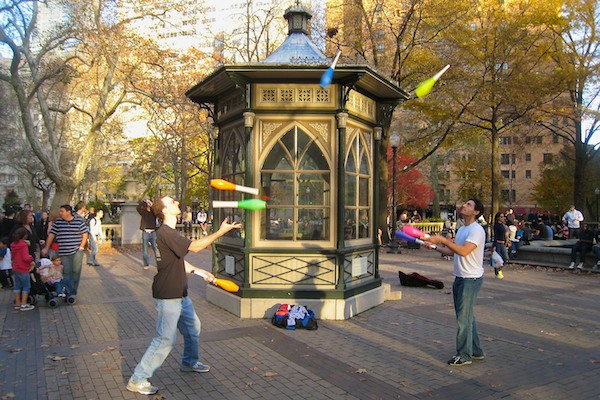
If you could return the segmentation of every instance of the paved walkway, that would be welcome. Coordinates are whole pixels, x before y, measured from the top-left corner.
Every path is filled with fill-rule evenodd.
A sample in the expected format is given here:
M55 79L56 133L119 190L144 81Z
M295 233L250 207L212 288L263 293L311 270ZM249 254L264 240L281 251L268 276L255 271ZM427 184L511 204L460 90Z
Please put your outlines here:
M462 367L450 367L445 363L454 353L455 324L450 290L452 265L431 250L403 250L403 255L381 254L381 272L384 279L403 294L402 300L390 301L346 321L320 321L318 331L289 331L272 327L267 320L242 320L205 301L205 282L199 277L190 277L191 294L204 326L201 342L202 359L213 367L207 374L179 373L178 364L182 350L181 340L151 381L161 389L152 399L515 399L600 399L600 275L553 269L516 266L505 268L505 279L500 281L488 270L476 311L487 359ZM146 397L125 391L125 383L153 336L155 315L150 288L154 270L141 270L141 253L135 250L99 254L102 267L84 267L77 305L49 309L41 297L33 312L12 311L10 291L0 292L2 330L0 338L0 399L138 399ZM408 273L415 271L446 283L443 290L399 287L398 269ZM205 251L187 258L193 264L209 268L209 253Z

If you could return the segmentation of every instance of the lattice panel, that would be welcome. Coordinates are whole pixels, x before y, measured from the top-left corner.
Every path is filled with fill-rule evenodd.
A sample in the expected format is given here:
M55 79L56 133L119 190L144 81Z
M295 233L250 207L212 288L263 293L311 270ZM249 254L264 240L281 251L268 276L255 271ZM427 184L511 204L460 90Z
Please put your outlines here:
M336 281L336 260L334 256L314 255L283 256L281 255L255 255L251 257L251 284L258 285L275 286L275 285L287 287L290 285L312 287L321 285L335 285Z
M276 93L276 89L262 89L260 93L261 93L261 102L266 103L275 103L277 100Z
M279 101L283 103L290 103L294 102L294 89L281 89L280 92Z
M255 100L255 108L292 108L299 107L303 109L335 109L335 90L334 86L324 89L316 85L280 85L276 86L265 84L258 84L257 89L258 95Z

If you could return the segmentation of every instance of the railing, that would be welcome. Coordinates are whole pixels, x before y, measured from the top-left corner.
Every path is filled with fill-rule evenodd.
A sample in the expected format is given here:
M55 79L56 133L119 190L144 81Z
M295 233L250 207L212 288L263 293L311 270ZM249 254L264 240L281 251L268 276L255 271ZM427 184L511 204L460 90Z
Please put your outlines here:
M102 226L105 235L106 243L110 243L112 247L120 246L122 242L122 228L121 224L103 224Z
M114 247L122 245L122 228L121 224L103 224L103 228L106 240L105 243L110 244ZM194 224L190 227L187 227L182 224L177 224L176 227L179 232L184 236L194 240L199 239L202 235L202 231L199 224ZM424 223L410 223L408 224L416 227L428 234L436 234L442 231L443 227L443 222L426 222ZM211 234L211 225L209 224L207 228L207 233Z
M421 222L417 223L409 223L404 225L410 225L415 227L426 233L431 235L440 233L444 228L444 223L442 222Z
M179 232L184 236L192 240L199 239L202 235L202 231L199 224L192 224L191 227L184 226L184 224L177 224L176 227L178 232ZM211 232L211 227L210 223L207 227L207 233L210 234Z

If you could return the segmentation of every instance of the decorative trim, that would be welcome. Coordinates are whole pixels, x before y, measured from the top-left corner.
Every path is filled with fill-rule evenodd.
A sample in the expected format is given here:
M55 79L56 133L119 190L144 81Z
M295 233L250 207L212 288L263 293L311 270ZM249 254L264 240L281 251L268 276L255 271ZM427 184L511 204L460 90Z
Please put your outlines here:
M287 84L283 85L263 84L256 84L256 92L254 109L300 109L304 110L311 109L336 109L335 94L338 88L334 85L324 89L315 84Z
M245 112L243 113L244 121L244 126L247 128L252 128L254 125L254 119L256 114L252 112Z
M346 108L351 112L355 114L363 117L370 121L376 121L376 107L377 103L372 99L352 89L349 94L348 101L346 104Z
M336 114L336 117L339 129L343 129L346 128L348 119L348 113L342 112L340 112Z
M383 131L382 127L375 127L373 130L374 138L376 141L380 141L382 138L382 131Z
M280 123L262 122L262 126L261 130L262 136L262 141L263 145L268 142L269 139L272 134L284 125L284 123Z
M325 122L315 122L313 123L308 123L309 126L314 129L314 132L318 133L321 137L325 143L329 143L329 124Z

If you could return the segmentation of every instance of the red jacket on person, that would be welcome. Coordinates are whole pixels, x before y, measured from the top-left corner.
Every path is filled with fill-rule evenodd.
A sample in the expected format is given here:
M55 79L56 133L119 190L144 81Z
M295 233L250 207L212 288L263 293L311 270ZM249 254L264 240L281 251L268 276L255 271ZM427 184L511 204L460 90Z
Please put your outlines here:
M13 272L26 273L30 271L33 258L29 253L28 247L27 243L23 240L19 240L18 242L14 242L10 244L12 259L12 264Z

